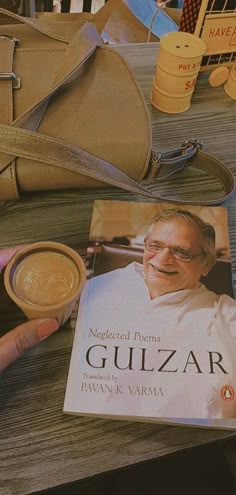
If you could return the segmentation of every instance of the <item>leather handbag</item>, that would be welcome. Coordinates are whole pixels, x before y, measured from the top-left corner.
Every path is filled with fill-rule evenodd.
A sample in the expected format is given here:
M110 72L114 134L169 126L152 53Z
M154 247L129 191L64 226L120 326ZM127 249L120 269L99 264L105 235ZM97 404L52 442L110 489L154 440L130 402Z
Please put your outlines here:
M132 73L123 57L112 48L103 45L94 24L79 22L52 22L18 16L10 12L0 9L0 13L15 20L15 24L2 25L0 33L0 99L1 103L0 122L0 200L17 199L22 192L69 188L104 187L104 183L158 200L175 201L170 197L163 197L150 191L146 185L166 178L190 164L218 177L225 189L225 194L216 200L204 200L204 204L217 205L229 198L234 193L234 180L230 171L219 161L200 151L197 142L186 143L180 149L161 154L152 151L152 136L150 118L144 97ZM192 204L199 204L203 201L192 201Z

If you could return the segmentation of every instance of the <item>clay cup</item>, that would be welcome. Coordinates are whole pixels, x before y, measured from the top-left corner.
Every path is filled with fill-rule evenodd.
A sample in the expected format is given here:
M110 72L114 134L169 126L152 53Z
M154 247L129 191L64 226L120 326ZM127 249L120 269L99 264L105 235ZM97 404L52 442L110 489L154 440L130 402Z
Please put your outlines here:
M56 318L60 326L68 319L79 296L86 279L86 269L83 260L77 252L62 243L49 242L38 242L30 245L19 250L11 260L6 267L4 275L4 282L6 290L11 299L17 304L28 318L32 319L41 317Z

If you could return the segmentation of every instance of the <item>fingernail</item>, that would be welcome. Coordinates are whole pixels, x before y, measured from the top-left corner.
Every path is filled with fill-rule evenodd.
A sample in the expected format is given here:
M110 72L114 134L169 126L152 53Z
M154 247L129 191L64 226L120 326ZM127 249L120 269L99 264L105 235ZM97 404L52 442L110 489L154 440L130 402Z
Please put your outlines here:
M40 340L42 340L46 338L58 329L59 327L58 323L56 319L45 320L42 324L39 325L37 329Z

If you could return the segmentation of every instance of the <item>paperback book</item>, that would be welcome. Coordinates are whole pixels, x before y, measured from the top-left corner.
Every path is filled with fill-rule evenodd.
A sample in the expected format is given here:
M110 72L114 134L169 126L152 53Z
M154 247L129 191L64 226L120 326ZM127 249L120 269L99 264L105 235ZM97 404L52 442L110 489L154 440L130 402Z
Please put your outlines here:
M231 260L226 209L200 206L111 201L96 201L93 210L87 258L87 280L81 295L72 352L64 405L64 413L138 421L160 422L232 429L236 428L236 302L233 295Z

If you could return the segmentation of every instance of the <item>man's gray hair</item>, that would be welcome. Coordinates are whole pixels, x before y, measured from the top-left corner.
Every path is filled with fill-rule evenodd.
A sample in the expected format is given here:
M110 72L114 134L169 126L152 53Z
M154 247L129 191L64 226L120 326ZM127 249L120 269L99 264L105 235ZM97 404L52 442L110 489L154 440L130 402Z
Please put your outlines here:
M178 209L173 209L169 208L171 209L166 209L159 212L154 218L149 229L149 233L155 224L160 221L161 222L168 221L174 219L180 219L183 221L196 225L203 239L206 243L209 248L209 250L212 254L212 247L215 251L215 230L213 226L209 223L205 222L197 215L187 210L176 208Z

